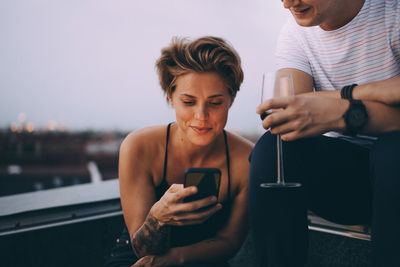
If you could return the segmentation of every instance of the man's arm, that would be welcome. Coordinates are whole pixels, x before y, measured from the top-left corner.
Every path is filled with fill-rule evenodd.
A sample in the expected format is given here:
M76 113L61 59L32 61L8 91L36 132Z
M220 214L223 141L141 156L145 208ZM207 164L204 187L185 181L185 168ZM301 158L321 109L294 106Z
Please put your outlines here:
M383 103L387 105L396 106L400 107L400 76L396 76L396 77L382 81L373 82L366 84L360 85L354 88L353 93L353 98L358 99L379 102Z
M362 133L373 135L378 135L385 132L395 131L400 129L400 76L381 81L377 81L359 85L353 89L352 97L358 100L362 100L367 109L369 120ZM340 99L341 97L340 93L341 89L331 91L324 91L314 92L315 95L325 96Z
M353 90L352 97L359 100L365 101L369 101L380 102L387 105L394 106L400 106L400 76L397 76L386 80L373 82L356 86ZM331 97L340 98L340 89L332 91L324 91L314 92L318 95Z
M340 90L319 92L312 92L312 77L306 73L298 70L290 69L284 69L281 71L288 71L292 73L295 89L296 96L292 98L286 98L274 99L267 101L260 105L256 112L260 113L272 108L274 109L285 108L285 110L269 116L262 122L265 129L271 128L271 133L277 134L281 134L283 140L294 140L300 138L314 136L333 130L344 132L346 127L343 116L349 106L349 101L340 98ZM400 129L400 107L397 100L400 99L400 79L396 77L388 80L360 85L355 88L353 98L363 100L368 112L369 119L361 134L377 135L383 133ZM390 101L396 105L386 104Z
M310 93L313 92L313 77L308 74L300 70L295 69L291 68L283 68L285 69L280 69L279 72L287 72L291 73L293 80L294 89L295 95L306 93Z

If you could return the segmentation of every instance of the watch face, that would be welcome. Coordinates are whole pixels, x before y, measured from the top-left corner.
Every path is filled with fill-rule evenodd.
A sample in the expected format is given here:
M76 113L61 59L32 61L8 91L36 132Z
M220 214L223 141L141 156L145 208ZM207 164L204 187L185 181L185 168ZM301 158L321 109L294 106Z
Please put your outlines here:
M365 107L363 103L359 100L350 100L350 106L347 112L346 113L345 119L346 125L346 133L352 135L354 135L358 133L364 127L368 120L368 115Z
M358 108L354 108L356 109L352 109L352 110L349 117L349 122L352 127L356 128L360 127L365 124L366 118L366 114L365 110Z

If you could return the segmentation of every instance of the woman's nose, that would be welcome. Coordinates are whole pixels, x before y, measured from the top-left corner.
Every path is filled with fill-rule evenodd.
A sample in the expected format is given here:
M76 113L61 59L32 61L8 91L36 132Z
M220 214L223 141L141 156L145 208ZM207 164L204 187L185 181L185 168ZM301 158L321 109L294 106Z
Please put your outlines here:
M200 105L196 108L195 113L195 118L201 120L207 119L209 115L208 112L207 106L205 105Z

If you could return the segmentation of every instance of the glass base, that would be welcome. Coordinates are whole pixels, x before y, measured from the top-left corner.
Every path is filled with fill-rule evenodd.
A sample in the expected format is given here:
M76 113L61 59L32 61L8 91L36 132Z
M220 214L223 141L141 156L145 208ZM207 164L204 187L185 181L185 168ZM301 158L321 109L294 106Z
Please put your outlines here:
M294 188L301 187L301 183L296 183L292 182L286 183L280 183L274 182L276 183L264 183L260 184L260 187L265 188Z

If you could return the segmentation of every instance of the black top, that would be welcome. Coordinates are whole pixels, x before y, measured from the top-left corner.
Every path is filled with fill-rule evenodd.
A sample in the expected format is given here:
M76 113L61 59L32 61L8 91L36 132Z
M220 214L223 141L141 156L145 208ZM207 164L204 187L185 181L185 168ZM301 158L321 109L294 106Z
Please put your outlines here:
M198 225L184 226L172 226L171 233L171 246L173 247L189 245L214 236L219 230L223 228L227 221L230 214L231 207L230 184L230 170L229 151L227 141L227 136L225 131L223 131L225 144L226 158L228 174L228 190L227 199L222 203L222 208L206 221L202 224ZM167 125L166 144L163 177L161 184L156 189L156 195L158 200L160 199L169 187L169 186L166 180L168 153L168 144L170 132L170 127L172 123Z

